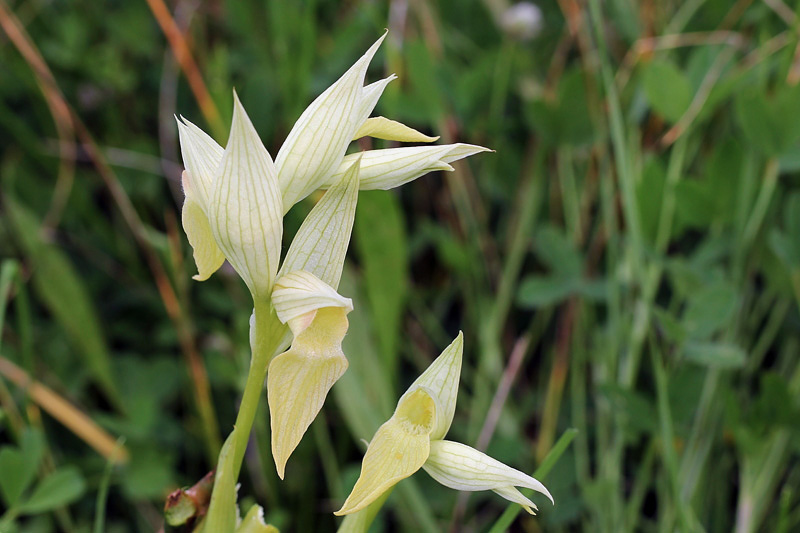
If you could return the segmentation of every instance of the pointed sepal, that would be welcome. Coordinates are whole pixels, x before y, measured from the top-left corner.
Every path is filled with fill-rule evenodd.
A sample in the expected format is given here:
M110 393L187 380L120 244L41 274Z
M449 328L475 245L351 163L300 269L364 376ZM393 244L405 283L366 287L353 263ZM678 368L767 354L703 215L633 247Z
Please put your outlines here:
M223 154L213 187L207 215L218 245L237 272L243 279L255 298L268 296L271 290L280 257L282 229L282 209L279 189L274 164L239 100L234 92L234 109L230 138Z
M183 185L186 196L182 210L182 224L193 251L193 257L199 273L192 278L199 281L205 281L221 266L225 258L218 246L215 239L205 212L193 193L192 175L188 171L184 171L182 178Z
M284 212L318 188L337 169L354 134L369 115L389 79L364 87L364 81L369 64L386 35L385 32L354 65L338 80L309 105L294 125L276 158L276 162L282 195Z
M327 188L338 180L357 157L362 156L360 168L360 190L388 190L405 184L432 171L453 171L450 163L478 153L492 151L486 147L459 143L447 145L397 148L367 151L346 156L336 171L325 184L320 185L321 188Z
M446 486L457 490L468 491L493 490L505 498L520 504L530 513L536 506L513 487L525 487L541 493L553 502L552 496L542 483L532 477L464 444L443 440L438 440L431 443L430 455L423 468L437 481Z
M380 116L378 117L368 118L361 126L355 134L353 140L367 136L387 140L403 142L434 142L438 140L438 136L434 137L428 136L416 130L397 121L391 120Z
M264 510L260 505L254 504L247 513L235 533L279 533L279 530L275 527L265 523L264 516Z
M359 159L356 158L338 180L322 197L307 216L292 241L281 268L281 275L296 270L302 270L310 272L335 289L338 288L354 222L359 186Z
M222 147L200 128L185 118L177 119L182 157L186 168L192 176L192 198L205 209L210 197L215 175L224 151ZM185 189L188 197L189 191Z
M437 409L434 426L430 436L432 440L442 439L449 429L454 417L463 356L463 333L461 331L454 340L415 381L404 394L400 401L408 395L421 388L429 392L437 402Z

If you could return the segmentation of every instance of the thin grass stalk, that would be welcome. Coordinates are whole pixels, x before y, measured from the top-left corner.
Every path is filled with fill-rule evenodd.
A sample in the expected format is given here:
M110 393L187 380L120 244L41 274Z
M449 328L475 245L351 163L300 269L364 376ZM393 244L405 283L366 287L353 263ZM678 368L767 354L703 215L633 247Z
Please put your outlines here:
M177 332L182 350L188 364L194 388L196 405L201 419L209 460L215 461L220 445L218 427L211 400L209 383L204 364L197 351L190 321L170 281L160 257L149 240L148 231L135 209L126 192L87 128L80 118L68 104L40 53L13 13L0 2L0 25L29 64L42 85L48 87L48 94L57 97L60 106L69 114L74 130L110 193L143 254L154 278L162 301Z

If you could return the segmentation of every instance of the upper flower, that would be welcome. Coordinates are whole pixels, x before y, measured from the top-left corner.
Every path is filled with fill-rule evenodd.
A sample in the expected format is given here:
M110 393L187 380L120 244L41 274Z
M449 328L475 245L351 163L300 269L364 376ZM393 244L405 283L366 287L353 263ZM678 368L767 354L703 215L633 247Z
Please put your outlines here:
M536 505L517 490L517 486L526 487L542 493L552 501L552 496L540 482L530 476L508 466L471 447L444 439L454 417L463 350L463 336L460 334L409 388L399 400L393 416L379 428L369 445L363 460L361 473L350 495L336 515L346 515L365 508L393 485L422 468L439 482L451 488L467 491L492 490L507 499L521 505L532 515Z
M228 259L256 297L268 297L277 271L282 233L282 216L296 203L318 188L326 189L336 184L360 156L362 160L360 185L362 189L389 189L403 184L433 170L452 170L451 162L488 149L465 144L373 150L344 157L351 140L366 136L406 142L430 142L436 140L402 124L382 117L368 118L387 84L394 79L394 75L364 86L368 66L384 38L384 33L360 59L302 113L279 151L274 164L235 93L233 120L228 146L224 149L199 128L184 118L178 120L182 154L187 169L182 178L186 198L183 210L183 224L193 250L198 272L194 279L205 280Z

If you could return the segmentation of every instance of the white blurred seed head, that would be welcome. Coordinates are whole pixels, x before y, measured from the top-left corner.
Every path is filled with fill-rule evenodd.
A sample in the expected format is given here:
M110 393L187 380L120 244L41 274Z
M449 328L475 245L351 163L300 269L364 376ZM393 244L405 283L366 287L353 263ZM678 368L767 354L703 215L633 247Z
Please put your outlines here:
M543 23L541 10L538 6L530 2L518 2L505 10L500 19L500 25L504 31L508 33L510 37L523 41L529 41L538 35L542 28Z

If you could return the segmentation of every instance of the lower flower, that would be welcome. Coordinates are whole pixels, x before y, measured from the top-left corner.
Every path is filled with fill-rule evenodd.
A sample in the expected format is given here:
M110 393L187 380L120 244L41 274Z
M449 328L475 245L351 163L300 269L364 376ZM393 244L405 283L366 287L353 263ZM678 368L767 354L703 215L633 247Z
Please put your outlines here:
M541 492L553 502L553 498L542 483L530 476L508 466L469 446L443 439L453 420L463 349L463 340L460 334L453 342L412 385L399 401L393 416L379 428L368 447L362 463L361 473L350 495L336 515L345 515L361 511L395 484L422 468L437 481L450 488L467 491L492 490L504 498L521 505L532 515L537 506L515 487L525 487Z

